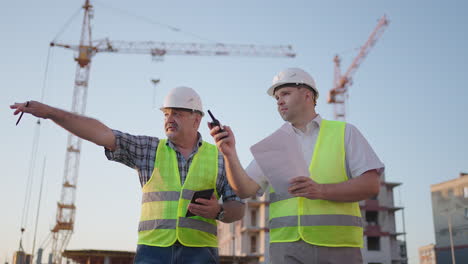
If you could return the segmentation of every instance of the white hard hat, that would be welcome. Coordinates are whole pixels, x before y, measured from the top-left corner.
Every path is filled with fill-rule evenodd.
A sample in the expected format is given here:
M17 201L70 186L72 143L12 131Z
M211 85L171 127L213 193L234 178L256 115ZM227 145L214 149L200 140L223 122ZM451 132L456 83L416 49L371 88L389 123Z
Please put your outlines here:
M314 80L308 73L303 70L299 68L287 68L279 73L273 78L272 85L267 91L267 95L274 96L274 92L277 87L287 84L304 84L308 86L315 91L316 97L317 99L319 94Z
M199 111L203 116L204 114L201 100L198 94L192 88L180 86L175 88L171 89L165 98L163 105L160 109L162 110L165 108L181 108L190 110L195 111Z

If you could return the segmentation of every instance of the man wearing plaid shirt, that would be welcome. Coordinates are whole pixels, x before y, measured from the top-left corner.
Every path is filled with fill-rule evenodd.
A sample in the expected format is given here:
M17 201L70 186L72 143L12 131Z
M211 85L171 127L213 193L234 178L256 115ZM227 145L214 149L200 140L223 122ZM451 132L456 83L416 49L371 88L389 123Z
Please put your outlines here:
M233 191L227 181L223 156L215 146L204 141L198 131L201 120L204 115L200 98L193 89L186 87L178 87L171 90L167 96L161 109L164 114L164 128L167 139L145 136L137 136L110 129L98 120L62 110L34 101L23 103L16 103L9 108L15 109L14 114L25 112L41 118L50 119L67 130L79 137L104 147L108 159L122 163L138 171L143 193L142 210L139 227L139 237L135 263L219 263L216 233L216 220L228 223L239 220L243 217L245 207L242 201ZM211 199L198 198L195 204L190 201L195 192L207 189L215 189ZM222 197L223 205L217 202ZM188 211L195 216L185 215Z

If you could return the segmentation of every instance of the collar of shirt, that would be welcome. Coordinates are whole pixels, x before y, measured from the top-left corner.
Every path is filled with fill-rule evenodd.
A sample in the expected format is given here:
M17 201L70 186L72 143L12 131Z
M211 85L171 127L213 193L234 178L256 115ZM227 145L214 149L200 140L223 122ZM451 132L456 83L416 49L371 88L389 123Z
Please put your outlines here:
M203 142L201 134L198 131L197 133L198 139L197 143L190 156L191 156L197 152L198 152L199 147L203 144ZM168 139L166 143L166 145L167 145L171 148L178 153L180 153L179 152L174 144Z
M318 114L314 119L309 122L306 126L305 132L304 132L292 126L294 132L297 140L301 148L304 158L309 165L311 160L313 153L318 135L322 119Z
M313 134L313 133L315 130L320 128L321 123L322 119L320 115L318 113L317 116L306 125L306 127L305 132L304 132L297 128L291 125L295 133L299 136L307 136Z

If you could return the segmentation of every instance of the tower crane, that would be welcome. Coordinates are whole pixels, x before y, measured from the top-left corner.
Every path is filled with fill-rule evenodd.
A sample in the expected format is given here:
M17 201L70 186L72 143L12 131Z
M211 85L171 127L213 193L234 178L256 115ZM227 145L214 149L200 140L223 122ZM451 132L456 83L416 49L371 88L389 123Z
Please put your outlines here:
M294 58L295 54L290 46L272 46L213 44L156 42L149 41L145 42L112 41L108 39L93 41L91 31L91 21L93 10L90 0L86 0L83 6L84 14L79 45L72 45L52 42L51 46L66 48L77 52L76 62L77 62L71 112L84 115L86 107L88 85L91 62L94 55L100 52L138 54L150 54L155 59L160 59L167 55L225 56L272 57L279 57ZM74 229L75 214L76 208L75 204L77 183L81 149L81 139L70 133L67 139L66 155L60 200L57 204L56 222L51 231L52 242L52 255L53 263L61 264L61 254L68 244Z
M334 61L335 65L334 72L334 77L333 88L329 92L327 103L333 104L334 108L334 116L336 120L346 120L346 104L348 93L348 89L352 84L352 77L371 49L383 33L389 23L385 15L380 18L377 25L369 37L365 44L361 47L359 52L345 73L341 74L340 64L341 60L339 56L335 54Z

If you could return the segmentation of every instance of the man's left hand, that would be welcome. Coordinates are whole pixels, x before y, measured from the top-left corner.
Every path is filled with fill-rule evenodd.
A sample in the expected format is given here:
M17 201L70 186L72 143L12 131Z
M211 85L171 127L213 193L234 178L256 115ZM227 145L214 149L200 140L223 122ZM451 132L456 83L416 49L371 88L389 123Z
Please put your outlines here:
M314 181L309 177L301 176L293 178L288 182L290 183L290 187L288 188L288 192L292 195L298 197L304 197L310 199L321 199L322 195L323 187L323 185L319 184Z
M201 204L197 204L191 203L188 206L188 210L194 214L205 218L211 219L215 219L217 215L220 210L220 206L218 203L218 201L214 195L212 195L211 199L207 199L199 198L195 201Z

